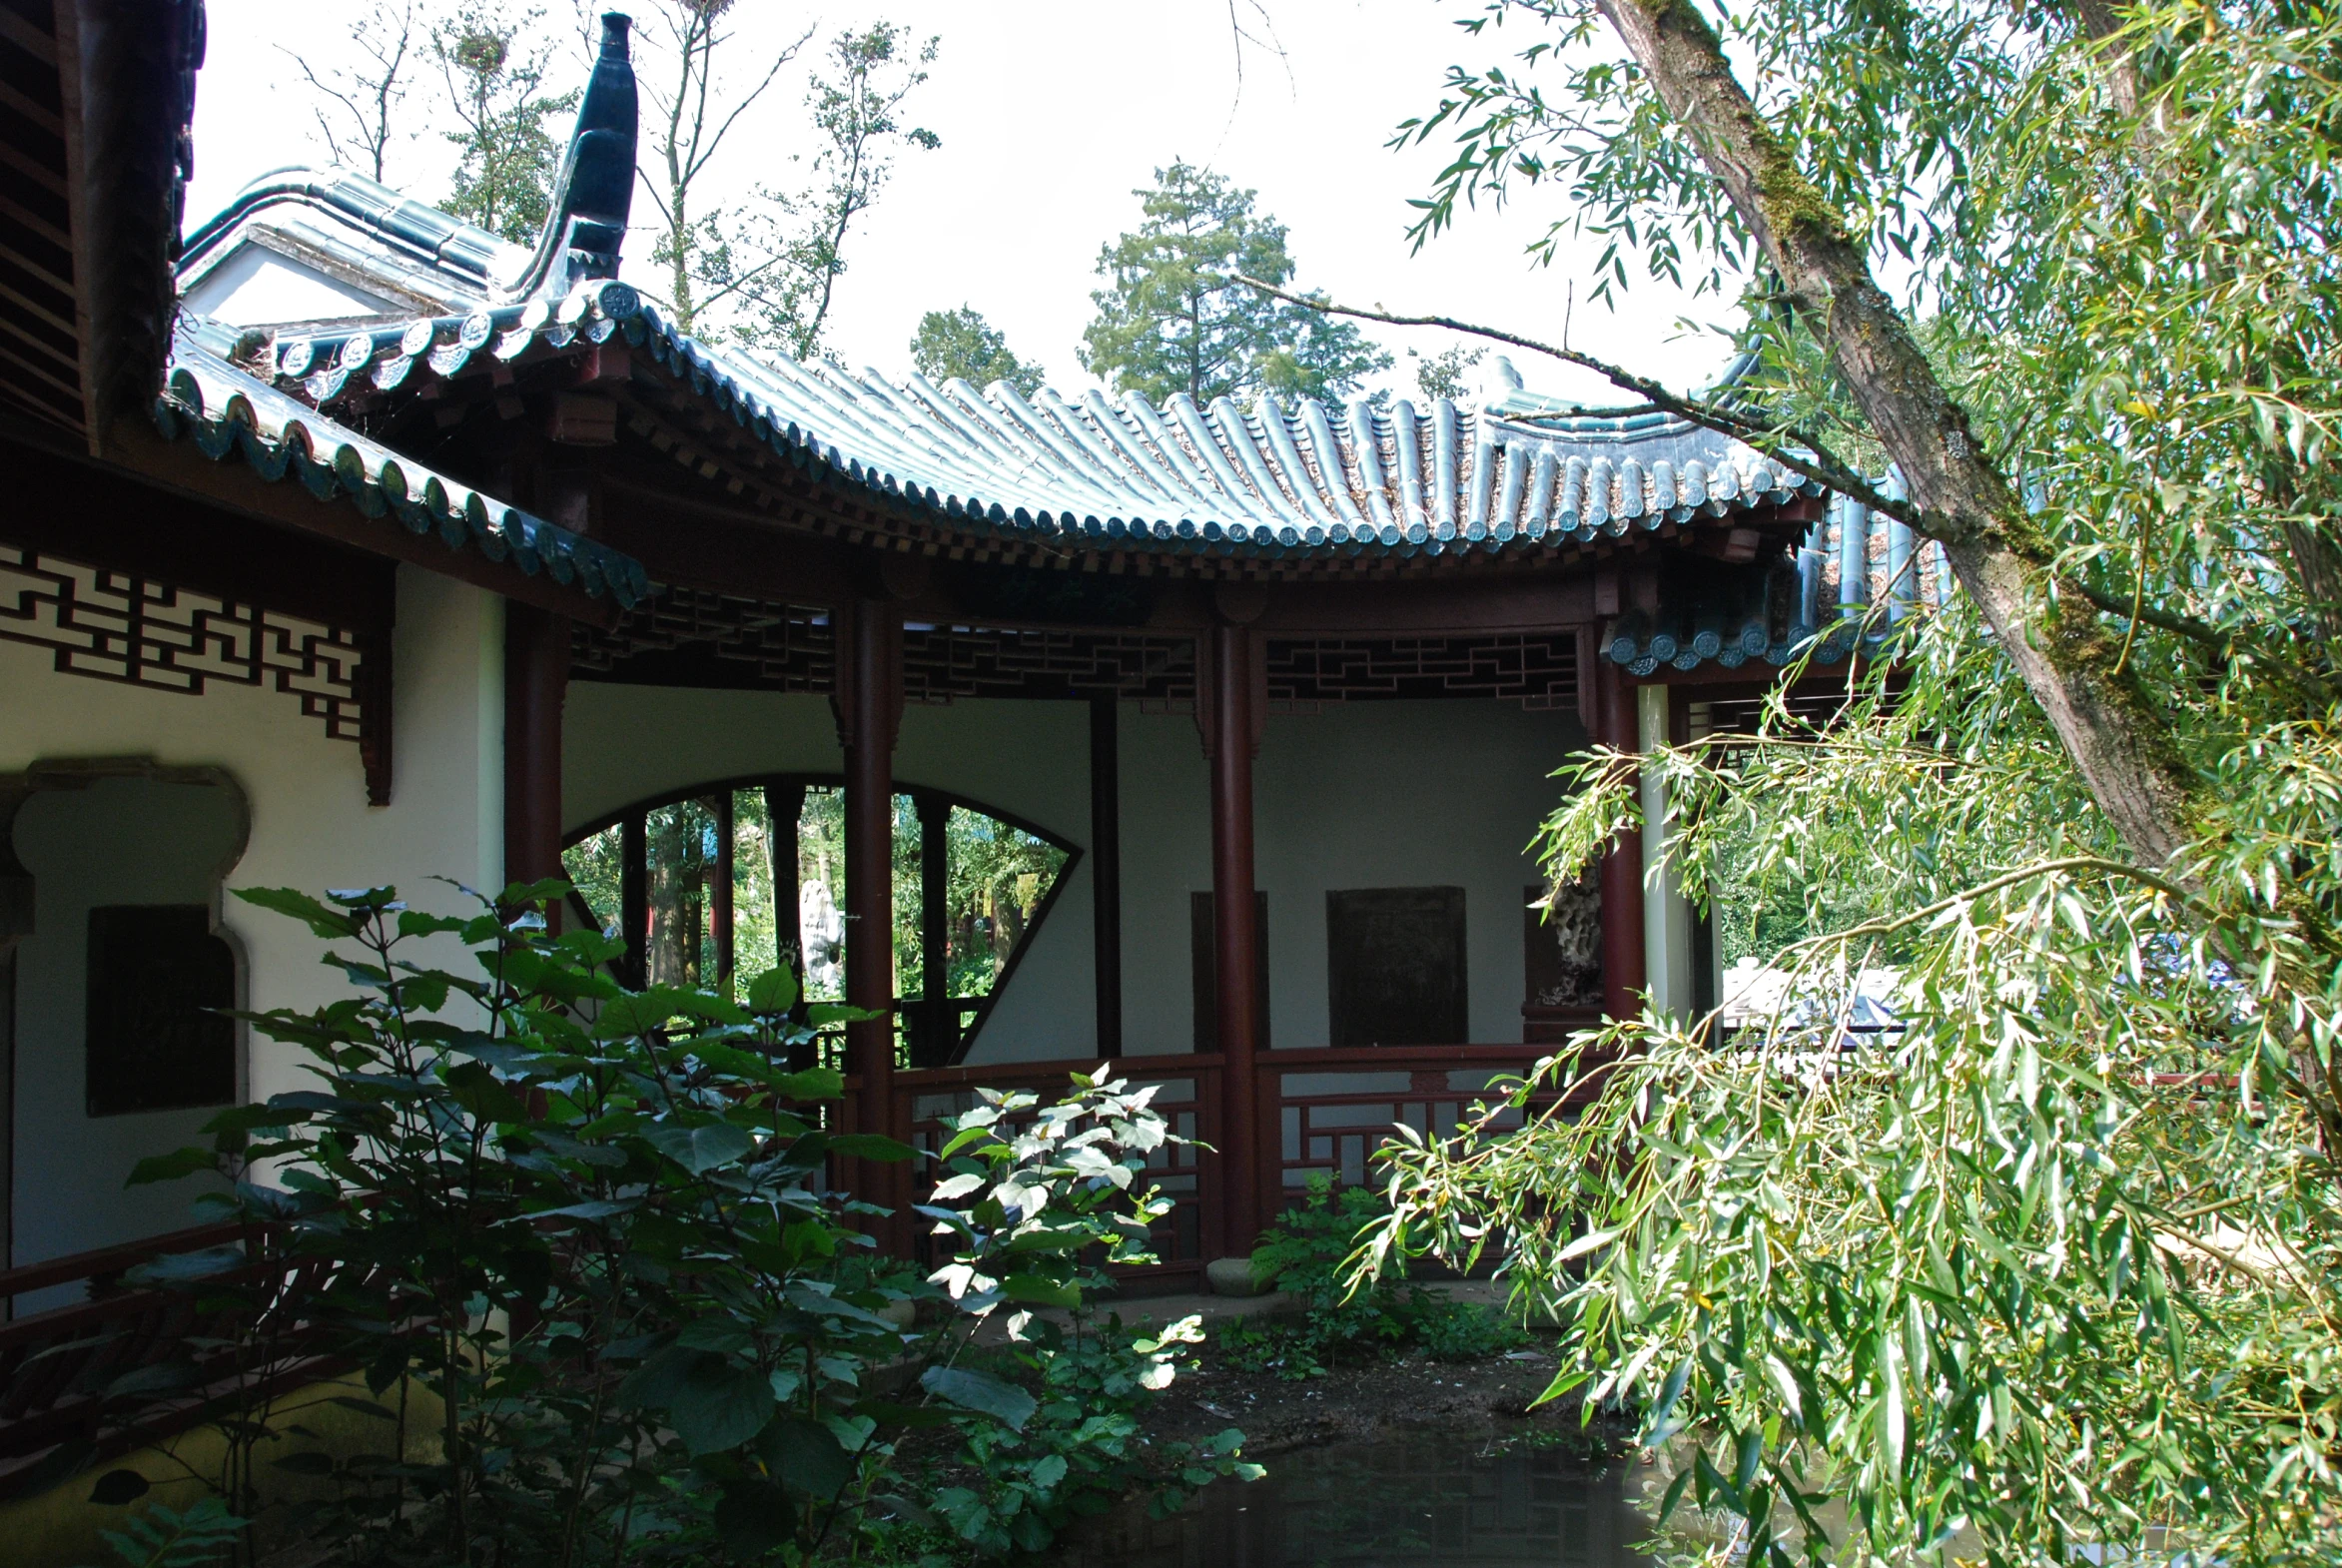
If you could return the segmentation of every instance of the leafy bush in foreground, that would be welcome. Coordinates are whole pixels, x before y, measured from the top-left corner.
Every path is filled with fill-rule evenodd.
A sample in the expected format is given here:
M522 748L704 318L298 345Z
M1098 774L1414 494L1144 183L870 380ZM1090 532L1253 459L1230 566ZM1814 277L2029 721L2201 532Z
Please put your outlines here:
M967 1207L927 1209L952 1240L933 1281L876 1257L866 1227L884 1211L827 1186L831 1163L911 1159L905 1145L824 1125L838 1075L785 1068L807 1031L851 1016L819 1005L794 1024L794 977L778 969L749 981L746 1001L667 986L629 993L602 972L618 945L596 932L550 935L532 907L567 891L550 883L515 888L460 920L409 909L387 887L312 897L283 889L241 895L311 925L359 993L315 1011L250 1014L254 1027L307 1053L319 1086L228 1111L210 1123L213 1145L142 1161L134 1181L216 1172L231 1190L207 1201L248 1224L247 1245L163 1262L146 1277L243 1312L256 1340L295 1324L303 1347L359 1365L372 1397L343 1399L384 1422L390 1453L336 1459L314 1451L272 1461L325 1487L282 1525L363 1564L887 1561L933 1532L923 1466L902 1462L905 1433L952 1425L985 1481L984 1500L1033 1492L1036 1396L1073 1377L1040 1342L1020 1379L959 1361L976 1326L1005 1304L1079 1306L1093 1272L1083 1255L1138 1261L1163 1202L1136 1177L1166 1135L1144 1092L1081 1079L1062 1105L996 1095L964 1120L949 1154L980 1176L946 1185ZM255 1518L272 1447L299 1433L247 1381L215 1407L237 1456L222 1478L228 1506ZM1043 1539L1084 1484L1133 1480L1131 1468L1093 1463L1080 1429L1055 1446L1065 1474L1038 1507L1010 1509L1018 1529L956 1532L979 1551ZM470 948L478 973L463 976L413 961L453 939ZM938 1327L907 1332L900 1303L931 1303ZM1233 1437L1215 1470L1234 1472Z

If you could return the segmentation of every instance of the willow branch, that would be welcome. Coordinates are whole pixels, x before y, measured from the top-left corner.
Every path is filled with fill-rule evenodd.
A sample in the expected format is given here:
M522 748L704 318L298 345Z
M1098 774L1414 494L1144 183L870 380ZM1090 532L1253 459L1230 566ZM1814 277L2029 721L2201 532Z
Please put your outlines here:
M1807 939L1783 949L1781 957L1836 944L1842 944L1860 937L1888 935L1971 903L1993 892L2047 875L2070 871L2097 872L2141 883L2184 904L2201 908L2198 900L2179 884L2129 863L2086 854L2046 861L2003 874L1907 914L1871 919L1839 932Z
M1233 281L1284 302L1326 314L1403 327L1433 327L1490 340L1543 355L1594 372L1621 389L1638 394L1656 407L1753 445L1773 460L1883 514L1918 527L1920 511L1909 502L1886 495L1861 474L1831 456L1826 444L1804 432L1794 432L1794 441L1816 455L1800 451L1771 426L1713 402L1685 396L1658 383L1586 354L1504 331L1440 316L1409 317L1309 298L1240 274Z

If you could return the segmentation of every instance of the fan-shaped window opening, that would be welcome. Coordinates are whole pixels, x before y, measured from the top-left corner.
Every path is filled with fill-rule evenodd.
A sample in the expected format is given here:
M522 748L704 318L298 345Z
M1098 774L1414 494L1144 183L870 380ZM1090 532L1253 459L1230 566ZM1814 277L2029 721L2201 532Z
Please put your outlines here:
M734 993L739 979L779 966L797 973L806 1002L843 1001L845 952L844 795L838 776L793 774L716 782L635 804L570 836L564 856L579 918L628 943L622 974L629 984L674 984ZM1082 851L1032 825L949 792L914 786L894 795L893 888L897 1061L904 1067L950 1066L965 1056L1050 910ZM833 1060L839 1041L825 1034L820 1055Z

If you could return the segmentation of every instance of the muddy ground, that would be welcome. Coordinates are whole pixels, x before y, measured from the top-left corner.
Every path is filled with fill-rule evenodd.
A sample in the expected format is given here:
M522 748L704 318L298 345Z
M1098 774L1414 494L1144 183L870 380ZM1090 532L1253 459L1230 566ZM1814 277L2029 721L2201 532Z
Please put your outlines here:
M1454 1425L1491 1418L1552 1434L1550 1442L1580 1431L1576 1402L1528 1410L1553 1377L1554 1359L1541 1347L1477 1361L1447 1362L1412 1356L1386 1361L1369 1360L1337 1365L1322 1376L1288 1382L1271 1373L1230 1368L1207 1340L1192 1366L1182 1360L1176 1381L1154 1401L1143 1418L1152 1441L1200 1440L1234 1425L1246 1434L1245 1456L1255 1458L1321 1443L1367 1437L1391 1428L1415 1425ZM1597 1448L1607 1439L1599 1430L1584 1435Z

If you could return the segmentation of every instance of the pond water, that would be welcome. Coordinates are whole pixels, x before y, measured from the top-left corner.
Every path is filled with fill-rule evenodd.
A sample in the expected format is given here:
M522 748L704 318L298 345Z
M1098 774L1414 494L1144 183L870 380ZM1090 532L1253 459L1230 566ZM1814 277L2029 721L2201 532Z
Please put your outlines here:
M1649 1471L1629 1461L1596 1467L1556 1449L1509 1442L1487 1430L1414 1432L1281 1454L1267 1458L1268 1477L1249 1484L1223 1481L1206 1488L1184 1512L1152 1520L1143 1499L1081 1527L1047 1561L1059 1568L1397 1568L1401 1565L1565 1565L1569 1568L1648 1568L1651 1559L1634 1548L1648 1534L1648 1521L1636 1506Z

